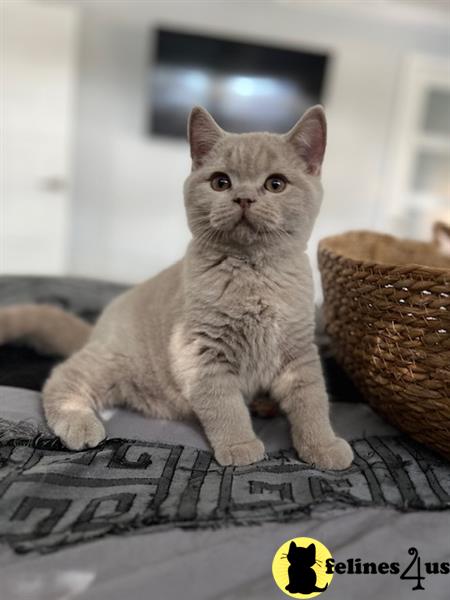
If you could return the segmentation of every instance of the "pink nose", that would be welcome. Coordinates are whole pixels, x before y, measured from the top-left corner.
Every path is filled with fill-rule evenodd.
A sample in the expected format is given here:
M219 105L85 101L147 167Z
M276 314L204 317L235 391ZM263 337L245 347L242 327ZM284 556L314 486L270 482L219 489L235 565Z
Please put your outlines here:
M254 199L246 198L241 198L237 197L239 198L234 198L233 201L241 206L242 209L245 210L250 206L250 204L254 203L255 201Z

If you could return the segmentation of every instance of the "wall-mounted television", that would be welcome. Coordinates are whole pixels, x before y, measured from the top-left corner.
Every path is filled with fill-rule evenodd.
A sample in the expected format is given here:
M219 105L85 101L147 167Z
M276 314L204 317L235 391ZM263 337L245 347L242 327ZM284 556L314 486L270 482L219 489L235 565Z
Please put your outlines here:
M186 121L191 107L198 104L206 107L224 129L235 132L260 131L285 132L292 126L306 108L321 101L328 60L328 55L311 51L281 48L159 28L155 33L150 78L150 130L151 134L179 137L186 137Z

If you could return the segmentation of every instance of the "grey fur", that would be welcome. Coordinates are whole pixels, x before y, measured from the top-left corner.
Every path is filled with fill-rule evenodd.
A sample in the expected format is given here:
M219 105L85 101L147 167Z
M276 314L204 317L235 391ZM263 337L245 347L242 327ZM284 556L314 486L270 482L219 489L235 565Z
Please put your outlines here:
M294 446L301 458L322 468L345 469L353 460L349 444L335 436L329 420L328 401L314 338L313 282L305 248L321 203L320 169L325 148L326 128L322 107L312 107L289 133L282 135L265 133L231 134L222 131L205 110L198 107L191 112L189 131L193 167L184 187L185 205L192 238L184 259L114 300L104 311L85 344L65 362L54 369L43 391L44 408L49 425L69 448L77 449L98 444L106 435L96 412L106 406L125 404L149 416L172 419L199 418L220 464L248 464L264 458L264 447L254 434L247 404L258 392L269 392L290 419ZM288 182L281 194L268 191L263 184L271 174L282 174ZM211 188L211 175L219 171L229 175L232 188L219 192ZM2 329L2 314L0 310L0 340Z

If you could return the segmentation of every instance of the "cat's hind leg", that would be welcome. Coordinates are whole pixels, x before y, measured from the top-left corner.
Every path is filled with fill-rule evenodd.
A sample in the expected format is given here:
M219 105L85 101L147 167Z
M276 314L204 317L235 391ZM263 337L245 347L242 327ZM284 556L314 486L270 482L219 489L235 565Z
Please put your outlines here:
M105 430L101 421L97 415L97 411L112 404L112 393L115 383L120 372L120 365L116 365L113 356L103 354L98 346L89 344L54 369L43 390L43 406L47 422L50 428L69 449L76 450L97 446L105 437Z

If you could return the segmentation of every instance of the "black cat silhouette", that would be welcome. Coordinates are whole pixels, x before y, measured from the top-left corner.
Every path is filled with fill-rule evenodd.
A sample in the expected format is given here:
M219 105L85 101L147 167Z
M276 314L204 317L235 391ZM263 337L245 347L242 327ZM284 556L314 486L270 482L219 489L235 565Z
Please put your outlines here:
M328 584L323 588L316 587L317 578L316 573L312 567L316 564L316 546L312 543L306 548L298 546L292 540L287 557L290 564L288 569L289 583L285 588L288 591L293 594L297 593L307 595L316 592L322 592L327 589Z

